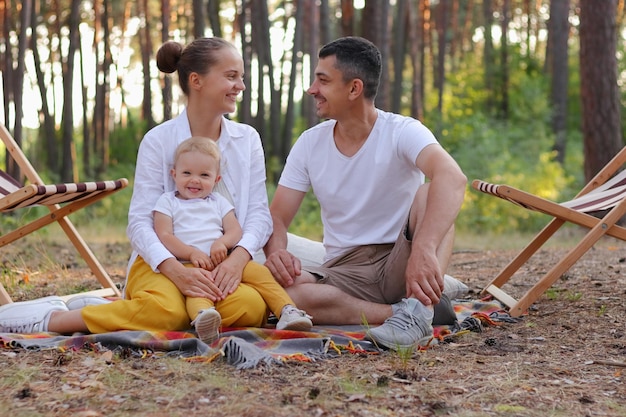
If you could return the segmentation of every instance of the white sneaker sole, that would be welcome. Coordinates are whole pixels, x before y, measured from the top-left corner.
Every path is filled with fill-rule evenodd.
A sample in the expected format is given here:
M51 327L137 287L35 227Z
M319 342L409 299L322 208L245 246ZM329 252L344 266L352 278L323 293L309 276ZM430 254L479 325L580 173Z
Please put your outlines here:
M69 310L77 310L87 306L96 305L108 304L112 302L112 301L102 297L93 296L89 295L78 295L69 299L66 303Z
M432 344L433 335L431 334L423 336L419 339L409 344L402 344L396 341L392 340L387 340L376 336L372 331L374 329L368 329L366 332L365 339L371 341L377 346L396 351L406 350L415 348L428 346Z
M305 331L311 330L312 325L311 320L304 317L301 319L297 319L283 325L279 321L276 328L279 330Z
M221 317L216 310L208 310L214 313L208 313L204 312L199 315L194 322L195 329L199 338L205 343L210 345L219 338L219 328L221 324Z

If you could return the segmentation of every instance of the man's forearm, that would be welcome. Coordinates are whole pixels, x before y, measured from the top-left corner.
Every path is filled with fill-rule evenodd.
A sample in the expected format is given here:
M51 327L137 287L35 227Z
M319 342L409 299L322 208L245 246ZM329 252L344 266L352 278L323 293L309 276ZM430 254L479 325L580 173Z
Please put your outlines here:
M430 183L428 192L427 203L423 219L419 228L413 237L413 242L415 246L421 246L433 248L437 249L443 238L453 226L463 203L465 188L464 176L463 174L439 179Z
M273 232L268 241L264 247L264 252L266 256L278 250L285 249L287 248L288 239L287 236L287 228L279 222L274 221L274 225Z

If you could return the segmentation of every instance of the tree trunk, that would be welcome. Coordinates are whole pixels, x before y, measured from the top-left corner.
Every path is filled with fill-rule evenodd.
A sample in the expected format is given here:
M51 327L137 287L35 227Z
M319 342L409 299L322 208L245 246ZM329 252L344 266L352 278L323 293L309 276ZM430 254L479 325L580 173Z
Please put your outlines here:
M126 68L121 68L117 65L117 71L116 90L121 97L120 119L120 125L122 128L126 128L129 122L129 114L128 107L126 103L126 98L123 80L126 73ZM122 17L122 21L119 25L121 28L121 44L120 49L125 50L129 47L130 39L127 35L127 28L128 22L131 16L131 8L134 3L128 0L124 0L123 12Z
M222 32L219 16L220 6L220 0L207 0L207 10L208 18L214 37L223 37ZM168 18L169 21L169 15Z
M507 119L509 115L509 100L508 96L509 82L508 53L508 29L510 17L509 4L510 0L503 0L501 28L501 45L500 80L500 114L503 119Z
M299 57L302 49L304 24L303 20L305 10L309 7L307 3L314 3L314 1L308 0L298 0L296 7L293 46L291 53L291 67L289 79L287 99L287 106L284 121L284 128L282 134L280 143L274 154L277 163L269 165L274 170L270 173L270 178L267 179L276 184L282 168L282 163L285 161L292 144L293 130L295 122L295 110L296 104L294 101L294 94L297 78L297 74L301 61Z
M168 120L172 118L172 106L173 94L172 77L168 74L163 74L162 79L163 80L162 87L163 113L163 119ZM161 35L161 40L163 44L169 40L170 15L171 11L170 4L170 0L161 0L161 8L162 12L161 19L162 24ZM218 3L219 7L219 2L210 0L208 5ZM211 16L210 11L208 16Z
M86 60L82 45L82 38L79 31L79 57L81 85L82 117L83 145L82 150L83 172L88 175L92 175L91 164L91 138L88 114L88 101L87 84L85 70L85 64Z
M194 38L199 38L205 36L205 28L204 9L202 0L192 0L193 25L193 32Z
M525 42L526 50L526 58L529 63L532 57L532 44L531 40L532 28L532 21L533 21L531 12L532 10L530 3L531 3L531 0L523 0L523 8L525 16L526 26Z
M46 151L46 164L48 169L55 173L58 172L59 167L58 160L59 156L58 151L58 144L56 138L56 132L54 116L51 112L48 102L48 90L44 72L42 70L42 64L37 43L36 29L37 23L37 10L33 6L31 16L31 25L33 36L31 36L31 48L33 55L34 67L36 74L37 83L42 103L41 111L43 118L43 134L42 139L43 143L43 147Z
M22 138L23 130L22 126L23 118L23 89L25 65L25 56L28 43L28 30L31 14L32 0L24 0L20 11L19 20L18 45L16 66L14 71L12 71L13 85L9 87L12 91L12 95L14 104L15 117L13 131L13 136L18 145L22 146ZM21 174L18 166L12 161L7 166L8 173L15 178L20 178Z
M262 38L264 42L260 44L259 53L265 56L264 61L266 62L267 72L265 76L268 81L270 91L269 116L269 133L276 146L273 150L275 155L280 155L281 143L281 127L282 103L281 84L277 85L276 80L274 75L276 71L273 64L271 49L272 41L270 37L270 24L268 6L267 1L257 0L260 5L259 10L261 11L260 20L262 31Z
M353 0L340 0L341 10L341 18L340 22L341 28L341 36L353 36L355 32L354 27L355 27L354 14L355 13L354 8Z
M485 88L487 96L486 101L486 108L489 113L493 111L494 101L494 91L493 87L494 81L494 73L493 69L494 61L494 52L491 28L493 24L493 15L491 3L491 0L483 0L484 38L484 51L483 56L484 70Z
M318 8L319 12L320 43L324 44L329 43L333 38L331 24L334 20L333 14L331 16L328 0L320 0Z
M3 97L4 119L7 130L11 131L10 122L10 109L13 102L13 94L14 76L12 47L10 42L11 36L11 30L13 19L11 19L12 9L10 0L6 0L5 9L0 9L3 12L2 21L3 26L2 31L2 35L5 42L4 48L0 48L0 52L2 55L2 67ZM5 152L5 165L7 174L21 181L21 174L19 168L8 152Z
M438 94L438 99L437 112L439 120L442 120L443 104L443 94L445 83L445 60L447 43L446 42L446 35L448 27L448 2L440 2L436 9L437 17L437 21L436 26L438 39L437 54L436 81L436 87Z
M390 41L388 26L389 3L384 1L367 1L363 10L362 24L362 36L372 42L379 48L382 58L383 65L381 75L380 84L376 98L376 106L385 110L389 110L389 103L390 99L389 94L389 72L388 65L390 54L390 49L389 45Z
M67 55L63 61L63 97L62 120L62 151L61 180L64 182L76 182L78 176L75 170L75 160L76 156L73 130L74 126L73 109L73 91L74 69L75 55L78 48L78 34L80 19L80 0L71 0L70 13L68 22L69 44Z
M320 46L320 42L319 21L320 17L317 11L316 1L306 0L307 7L308 25L307 27L308 31L306 51L309 56L309 66L310 80L302 80L305 84L305 90L309 87L313 80L314 74L318 59L318 54ZM313 101L309 96L304 96L302 105L307 127L311 127L319 122ZM344 23L342 15L342 27ZM342 0L342 8L344 4Z
M142 115L147 124L147 129L150 129L156 125L152 112L151 76L150 73L150 61L153 54L153 47L151 37L150 15L148 5L148 0L141 0L137 3L141 6L141 13L144 17L144 27L140 30L139 37L141 49L142 66L143 74L143 90L142 111Z
M391 107L390 102L391 98L390 93L391 88L390 79L389 63L391 62L391 37L389 27L389 13L390 7L389 2L383 1L380 4L380 31L377 45L381 52L382 60L381 80L376 99L377 106L383 110L389 111Z
M92 151L93 155L101 155L104 147L105 117L105 108L106 104L104 78L105 71L104 67L105 63L100 57L104 55L103 49L104 41L103 43L104 32L103 27L106 13L104 11L105 7L104 0L96 0L93 5L94 13L94 30L93 53L96 58L94 79L96 80L95 91L94 106L92 119L93 131L93 139L90 147Z
M239 11L237 21L240 32L240 36L242 44L242 53L244 64L244 70L245 74L251 74L252 50L250 42L250 36L247 34L246 29L250 20L249 0L241 0L241 8ZM251 106L252 98L250 85L244 91L240 107L241 121L247 124L252 124Z
M393 28L394 32L393 41L393 68L394 72L392 94L390 110L398 114L401 110L403 90L403 78L404 64L406 52L407 23L408 15L408 6L406 0L398 0L396 5L397 6L395 24Z
M251 40L252 52L256 53L258 65L257 82L258 87L257 108L257 113L254 124L265 144L273 148L280 139L280 130L277 124L277 120L280 113L280 96L276 97L273 73L273 67L270 50L271 44L269 37L269 28L267 2L260 0L254 0L251 4L251 25L252 35ZM269 137L266 133L267 129L266 122L267 117L266 98L266 87L269 88L270 100L270 110ZM269 148L270 155L274 150Z
M112 64L112 57L110 49L110 32L109 27L110 5L109 0L100 0L94 3L95 23L93 51L94 49L94 56L98 57L95 67L95 77L96 83L93 116L93 139L91 148L94 162L94 174L99 175L106 171L109 163L109 125L110 107L109 103L110 95L109 76L110 78L110 68Z
M569 16L569 0L552 0L550 3L550 18L548 24L548 42L551 46L549 49L551 52L549 61L550 63L552 118L552 128L555 135L555 143L553 148L556 152L556 160L563 165L565 159L567 139L566 134L568 82L568 60Z
M449 57L451 65L451 71L455 71L457 67L458 59L457 55L458 53L460 36L459 35L460 31L459 26L459 0L452 0L452 6L450 12L449 26L451 33L449 44Z
M111 52L110 43L111 38L110 33L110 11L111 7L110 0L102 0L102 21L101 19L103 59L100 69L100 74L99 78L102 80L97 91L99 97L101 112L101 124L100 129L97 133L98 137L94 149L94 153L97 157L96 172L99 176L107 170L110 159L110 146L109 142L110 134L110 125L109 121L110 115L110 70L113 61ZM148 123L153 122L150 111L150 116Z
M415 3L409 1L408 6L409 38L412 72L411 93L411 116L419 120L423 120L423 79L422 75L423 69L423 60L424 48L423 35L424 27L423 10L424 2L419 0Z
M615 27L616 0L595 1L591 0L580 0L580 68L582 113L582 125L585 157L584 166L585 177L588 182L624 145L621 130L620 97L617 81L617 66L616 53L617 35Z
M463 59L466 51L472 51L474 50L473 46L474 44L472 40L474 29L475 18L474 17L474 0L468 0L466 4L466 9L464 15L464 22L460 34L459 45L461 57L459 58Z

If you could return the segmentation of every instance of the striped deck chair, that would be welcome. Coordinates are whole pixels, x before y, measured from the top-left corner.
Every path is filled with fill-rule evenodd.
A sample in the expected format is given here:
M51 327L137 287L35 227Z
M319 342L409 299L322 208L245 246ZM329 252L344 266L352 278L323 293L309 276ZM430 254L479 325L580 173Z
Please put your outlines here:
M626 146L579 192L574 199L559 204L506 185L497 185L478 180L473 180L472 187L476 190L502 198L527 209L541 212L554 217L530 243L482 290L482 294L490 294L510 308L510 314L515 317L522 315L543 293L603 236L610 236L626 241L626 229L616 224L626 213L626 170L621 171L626 163ZM506 293L501 288L542 246L566 221L589 229L585 236L555 265L541 278L518 300Z
M124 178L112 181L104 181L48 185L44 183L4 125L0 124L0 137L10 155L29 181L29 185L23 185L0 169L0 213L7 213L17 209L30 207L38 205L47 207L51 212L0 236L0 248L52 223L57 222L63 230L102 286L102 289L89 292L94 295L105 296L120 296L120 292L105 270L67 216L109 195L122 189L128 185L128 180ZM10 295L0 281L0 305L12 302ZM73 295L60 296L68 298Z

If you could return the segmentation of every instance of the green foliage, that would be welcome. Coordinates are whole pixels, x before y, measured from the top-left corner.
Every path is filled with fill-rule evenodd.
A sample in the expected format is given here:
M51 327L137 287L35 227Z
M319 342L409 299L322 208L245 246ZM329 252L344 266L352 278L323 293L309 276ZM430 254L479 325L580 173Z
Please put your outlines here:
M505 120L488 115L473 103L480 102L484 94L477 86L482 82L472 69L467 69L467 78L460 70L449 82L448 116L444 123L445 128L440 134L440 141L456 159L470 181L480 179L490 182L507 184L548 199L557 201L571 198L582 181L581 174L582 155L577 152L569 152L563 166L554 160L555 155L552 149L555 140L550 127L550 105L545 80L533 71L515 71L511 73L509 96L509 117ZM532 212L500 199L477 192L470 187L467 192L463 207L457 223L460 230L478 232L488 231L497 233L517 231L521 232L536 231L549 220L545 215ZM580 134L570 136L570 142L580 141Z
M292 233L315 240L321 241L323 236L323 230L321 222L319 204L311 190L306 195L297 214L294 218L289 229ZM268 184L268 193L270 202L274 194L276 188L274 185Z
M135 162L140 142L147 129L146 121L132 121L132 118L126 126L115 129L110 136L110 151L111 163L115 164L119 163L124 164L134 164Z
M280 174L284 166L284 162L279 160L279 158L275 156L269 156L266 160L266 168L267 182L268 186L275 190L275 184L277 184L280 178Z

